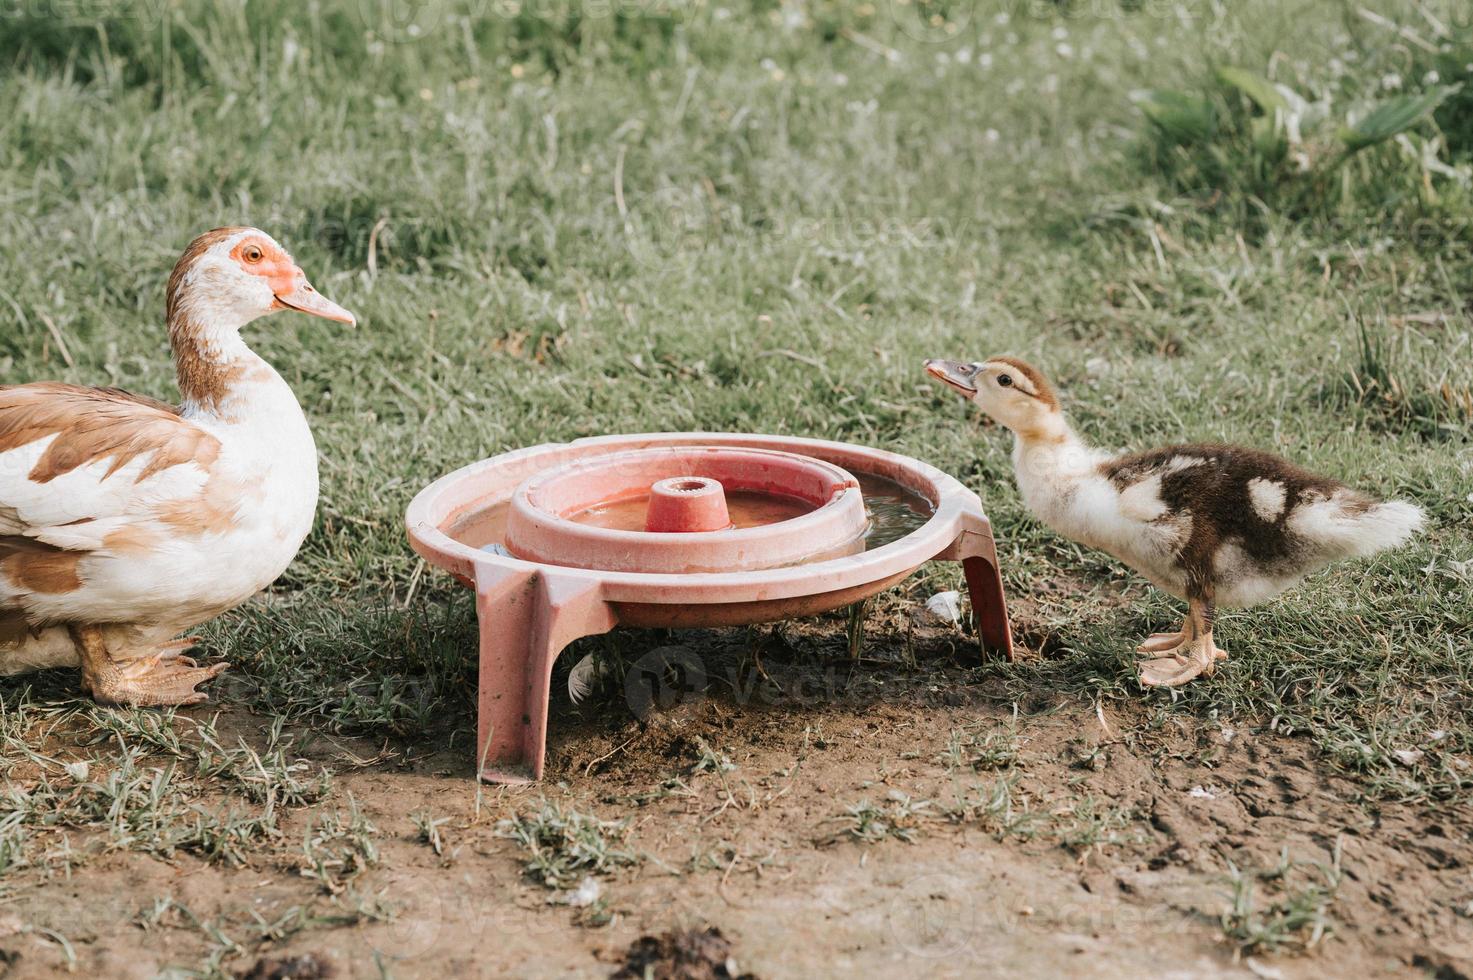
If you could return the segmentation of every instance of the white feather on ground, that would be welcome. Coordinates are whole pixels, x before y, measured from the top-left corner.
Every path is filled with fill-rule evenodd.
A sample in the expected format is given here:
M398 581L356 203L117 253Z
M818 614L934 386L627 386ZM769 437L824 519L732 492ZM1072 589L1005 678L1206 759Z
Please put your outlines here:
M952 590L938 593L930 597L917 612L917 619L924 624L960 625L961 619L960 591Z
M591 653L584 656L570 671L567 684L570 700L574 705L578 705L589 697L608 673L607 667L599 661Z

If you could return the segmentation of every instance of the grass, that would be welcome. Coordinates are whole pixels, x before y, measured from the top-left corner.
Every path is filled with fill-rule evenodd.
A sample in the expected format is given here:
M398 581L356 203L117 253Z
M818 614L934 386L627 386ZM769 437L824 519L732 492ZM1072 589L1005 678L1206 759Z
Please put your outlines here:
M203 918L188 906L173 898L158 898L140 910L133 923L148 934L170 929L183 929L197 934L205 944L206 954L194 969L167 971L165 975L171 977L235 978L243 974L223 966L227 960L270 949L304 931L319 928L349 927L366 922L382 922L391 918L391 912L372 902L361 902L352 907L325 913L295 905L283 910L272 908L269 919L253 909L251 922L237 925ZM282 971L293 976L323 976L321 968L309 970L316 958L309 954L293 964L299 968L294 971Z
M979 771L990 770L1010 770L1019 763L1019 738L1014 730L981 731L973 730L954 730L950 733L946 747L938 758L949 770L968 769Z
M307 806L325 798L331 778L322 770L304 780L310 766L290 756L279 725L272 728L262 751L241 742L228 749L211 721L185 721L173 713L113 709L84 705L53 708L23 702L7 711L0 737L6 751L6 785L0 797L0 863L6 870L26 867L65 872L91 854L123 849L167 858L189 852L214 863L240 867L273 850L283 836L278 821L283 810ZM73 738L97 740L103 749L89 759L50 758L29 748L45 733L63 733ZM216 808L197 801L207 789L225 797ZM73 835L93 838L81 852L72 847Z
M401 514L418 487L467 461L528 444L624 430L738 429L852 440L923 457L977 488L995 522L1008 589L1025 597L1065 577L1093 591L1048 599L1030 628L1048 636L1049 657L978 670L1013 699L1147 706L1161 718L1235 718L1311 739L1366 798L1443 805L1470 799L1473 488L1473 263L1466 250L1473 86L1464 85L1408 130L1338 167L1355 191L1285 214L1280 159L1172 168L1132 92L1205 92L1248 133L1264 110L1218 80L1233 65L1312 95L1333 88L1338 121L1371 102L1394 57L1407 85L1456 85L1464 35L1442 37L1411 0L1383 0L1373 13L1429 43L1396 42L1354 3L964 5L919 21L906 5L754 0L626 5L432 3L408 23L372 2L83 3L65 18L23 3L0 17L0 382L56 379L174 395L162 318L164 278L186 241L218 223L256 223L288 245L322 291L360 314L356 332L281 315L252 327L249 340L290 379L312 422L323 460L320 519L297 560L267 595L205 626L208 647L237 665L219 692L276 723L262 750L171 715L75 707L71 674L0 681L6 793L0 800L0 874L59 873L104 846L232 863L293 851L327 891L345 889L374 858L374 830L350 809L283 834L281 814L338 800L330 776L294 757L280 726L471 750L474 608L467 592L420 566L404 542ZM1185 439L1237 441L1273 450L1377 493L1415 498L1432 515L1428 532L1402 551L1333 568L1276 603L1223 616L1218 636L1233 658L1208 682L1147 694L1132 681L1131 639L1178 620L1175 603L1137 588L1128 604L1096 602L1134 581L1115 562L1060 540L1027 515L1010 481L1007 440L917 370L923 356L977 358L998 351L1030 357L1057 378L1077 428L1101 446L1138 448ZM626 859L613 825L550 806L509 825L535 876L554 884ZM1020 733L961 733L940 751L952 768L1000 775L957 806L1002 836L1028 836L1034 815L1014 784ZM1070 845L1085 851L1120 834L1118 815L1089 807L1068 825ZM870 617L832 623L854 650L892 644ZM35 746L58 731L87 748L65 759L40 756ZM417 820L418 837L439 856L447 842L431 806ZM865 838L889 819L884 802L845 817ZM704 748L695 769L724 779L731 760ZM958 587L954 569L925 572L930 590ZM227 799L220 811L194 805L206 785Z
M453 860L454 852L446 856L447 841L441 828L450 821L450 817L436 817L425 811L416 811L410 815L417 832L417 840L430 847L436 855L447 861Z
M348 813L319 813L309 820L302 840L300 874L317 882L328 895L339 895L362 873L378 864L379 854L375 840L378 830L362 813L350 796Z
M893 791L887 798L879 803L866 799L844 807L843 811L829 819L832 830L824 840L831 842L846 840L867 844L872 844L891 839L914 844L924 820L932 818L933 801L914 799L901 791Z
M1330 867L1315 865L1313 874L1307 874L1284 853L1278 865L1267 869L1244 871L1230 865L1231 902L1219 917L1223 936L1235 945L1238 956L1281 952L1308 953L1334 931L1333 906L1342 878L1340 842L1337 838ZM1265 906L1259 907L1257 895L1266 882L1279 893Z
M524 871L535 881L554 889L575 886L584 875L610 874L617 868L640 864L639 855L621 846L629 831L628 821L605 820L594 815L566 808L555 802L544 801L537 810L520 814L498 823L497 834L513 841L525 852Z

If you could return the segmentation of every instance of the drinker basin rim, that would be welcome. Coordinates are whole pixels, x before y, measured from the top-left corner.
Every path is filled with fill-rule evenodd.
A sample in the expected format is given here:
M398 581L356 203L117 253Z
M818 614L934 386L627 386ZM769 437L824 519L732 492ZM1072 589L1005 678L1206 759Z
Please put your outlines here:
M661 628L737 625L780 620L843 608L896 584L931 559L962 562L980 641L1012 659L1012 643L992 532L978 496L951 476L915 458L851 444L785 436L700 432L602 436L517 450L470 464L435 481L413 498L406 515L407 534L416 553L476 590L480 641L477 746L480 778L498 783L540 779L543 771L551 675L556 656L573 640L624 625ZM653 532L592 527L569 519L579 507L630 492L650 493L652 484L675 477L727 482L710 474L730 465L747 474L768 464L781 476L766 491L804 499L814 509L795 518L758 528ZM863 506L852 473L886 479L925 499L932 511L923 524L898 539L863 551ZM476 517L505 512L504 548L477 547L455 536ZM587 541L623 540L639 553L633 560L608 547L590 557ZM734 558L728 543L752 532L752 543L771 535L769 544ZM859 543L845 547L853 518L849 498L860 507ZM771 565L767 547L792 549L796 540L802 553ZM822 484L805 484L812 494L794 493L794 487L808 479L838 480L824 497ZM808 533L832 518L838 515L819 542ZM681 565L681 554L709 556ZM728 493L746 477L729 476ZM582 568L573 563L625 566ZM587 473L603 475L580 485ZM711 559L725 547L727 559Z
M628 572L670 573L725 572L793 565L848 546L860 550L867 520L858 481L838 466L813 458L774 450L708 446L646 449L590 456L551 469L524 482L512 495L504 546L516 557L546 564ZM810 512L786 521L733 530L726 519L709 528L699 518L691 530L668 531L648 529L683 523L684 510L690 503L719 502L719 513L726 516L725 493L749 491L805 502ZM624 530L581 523L571 517L601 503L647 497L652 506L640 530Z

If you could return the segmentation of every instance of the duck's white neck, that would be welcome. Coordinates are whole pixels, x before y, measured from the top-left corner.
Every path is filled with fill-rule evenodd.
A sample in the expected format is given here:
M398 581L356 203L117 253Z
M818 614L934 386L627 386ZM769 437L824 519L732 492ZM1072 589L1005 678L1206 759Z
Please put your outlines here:
M228 423L239 423L252 418L268 417L284 411L300 412L293 395L275 370L248 347L240 335L240 328L255 318L227 308L201 311L198 304L181 304L170 313L169 330L181 400L181 415L192 418L206 418Z

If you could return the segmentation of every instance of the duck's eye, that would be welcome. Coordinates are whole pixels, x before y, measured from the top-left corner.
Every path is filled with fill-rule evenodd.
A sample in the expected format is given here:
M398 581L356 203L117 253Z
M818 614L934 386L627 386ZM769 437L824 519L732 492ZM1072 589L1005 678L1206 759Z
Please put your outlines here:
M263 252L259 246L253 244L246 246L243 252L244 260L250 263L256 263L262 260Z
M997 384L1002 387L1008 387L1013 384L1013 380L1009 374L1000 374L997 378Z

